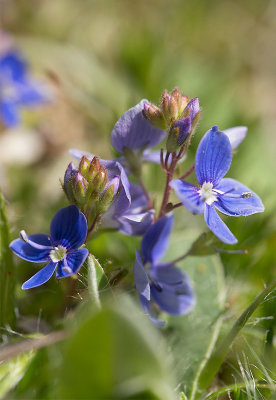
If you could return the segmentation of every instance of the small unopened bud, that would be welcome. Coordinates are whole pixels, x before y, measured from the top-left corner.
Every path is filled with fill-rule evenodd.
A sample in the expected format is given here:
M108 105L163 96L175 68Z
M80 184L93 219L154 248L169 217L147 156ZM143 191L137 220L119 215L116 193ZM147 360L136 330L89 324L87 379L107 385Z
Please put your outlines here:
M104 189L108 181L108 174L106 170L103 166L100 166L100 170L99 171L96 175L92 182L89 183L89 194L91 194L91 200L93 201L97 201L100 197L100 196Z
M175 88L170 94L166 91L163 92L161 102L161 108L163 112L164 116L169 127L173 124L179 119L189 115L191 113L191 109L187 109L189 100L188 96L182 95L179 89ZM182 114L185 112L185 115Z
M200 111L200 107L198 97L194 98L188 103L183 112L182 117L190 116L192 120L196 117L197 113Z
M191 130L191 120L190 116L188 116L178 121L174 124L170 130L167 141L166 146L168 151L171 152L175 152L178 148L179 147L183 145L189 134Z
M161 108L163 112L163 114L167 122L170 122L171 118L170 113L170 97L169 93L165 90L162 94L161 103Z
M79 173L78 173L72 177L72 185L74 196L76 200L76 202L80 204L80 205L84 205L86 202L86 195L88 187L88 183L86 179Z
M65 172L64 179L63 188L66 195L69 201L73 203L75 202L75 199L73 191L72 182L73 176L77 174L79 172L72 161L68 166Z
M145 103L142 111L144 118L148 120L152 125L158 127L156 128L165 129L166 127L166 123L162 110L158 107L153 104L149 103Z
M120 177L116 175L106 186L106 187L98 203L97 208L97 213L102 214L108 210L118 192L120 183Z
M101 165L98 157L94 156L90 164L89 170L88 173L88 179L89 181L93 179L99 171Z
M180 118L180 117L188 103L189 99L188 96L184 95L182 95L180 90L177 88L176 88L172 91L171 96L172 97L173 97L177 105L178 114L178 118Z
M87 179L88 179L90 164L91 164L87 158L88 157L83 156L79 164L79 172Z

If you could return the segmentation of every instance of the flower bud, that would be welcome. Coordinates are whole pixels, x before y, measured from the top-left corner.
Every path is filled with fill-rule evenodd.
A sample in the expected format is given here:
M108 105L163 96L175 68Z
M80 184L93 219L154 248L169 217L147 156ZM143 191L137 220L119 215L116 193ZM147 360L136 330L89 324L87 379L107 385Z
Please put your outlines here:
M87 157L83 156L79 164L79 171L87 180L89 176L89 172L90 164L91 164Z
M88 187L88 183L86 179L79 173L78 173L74 175L72 179L72 187L74 196L76 200L77 204L84 205L86 202L86 196Z
M108 174L104 166L101 165L99 171L94 178L89 184L89 189L90 201L94 202L99 200L100 196L104 189L108 181Z
M178 118L179 118L187 105L189 100L188 96L184 95L182 95L180 90L177 88L176 88L172 91L171 95L172 99L173 97L177 105L178 113Z
M167 149L167 151L171 152L175 152L178 148L179 147L183 145L188 136L191 131L191 117L189 116L178 121L174 124L170 130L167 141L166 145Z
M172 92L170 95L167 91L163 91L161 102L161 108L162 110L168 125L171 127L171 125L175 123L176 120L180 119L183 112L187 106L189 100L187 96L181 94L180 90L176 87ZM189 113L186 115L185 116L189 116Z
M93 179L99 171L101 165L98 157L94 156L90 164L89 170L88 173L88 179L89 181Z
M145 119L146 119L154 126L161 129L165 129L166 127L166 122L163 113L160 108L150 103L145 103L142 112Z
M113 178L106 186L103 192L97 205L97 213L102 214L108 210L118 192L120 183L120 177L116 175Z
M64 178L64 182L62 186L66 195L68 199L71 203L75 203L75 199L72 186L72 180L73 176L77 174L78 171L73 162L71 162L68 166L65 172Z

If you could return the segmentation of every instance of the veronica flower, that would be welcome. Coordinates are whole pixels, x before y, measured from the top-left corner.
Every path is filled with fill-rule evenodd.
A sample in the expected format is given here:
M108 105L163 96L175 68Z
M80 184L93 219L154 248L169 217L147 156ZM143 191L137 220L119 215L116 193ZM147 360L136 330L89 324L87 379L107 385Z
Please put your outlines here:
M169 237L173 223L173 216L165 216L161 218L150 227L142 239L141 250L142 257L136 251L136 259L133 270L136 287L139 293L139 296L142 307L152 321L159 327L164 326L164 321L157 320L154 308L154 304L160 309L172 315L179 315L188 313L195 303L194 294L189 281L185 273L174 265L170 263L161 263L160 261L168 248Z
M133 183L130 183L131 204L129 208L120 212L116 204L112 204L108 211L104 214L102 218L101 223L102 228L109 228L118 229L122 233L126 235L134 236L138 236L143 235L153 222L154 216L154 209L148 209L148 203L143 191L141 187Z
M10 247L15 254L21 258L28 261L37 263L48 262L48 264L23 284L22 289L29 289L39 286L48 281L56 269L56 274L57 278L64 278L76 274L84 262L88 255L88 250L85 248L79 248L84 244L87 233L87 222L85 217L74 204L58 211L52 219L50 227L50 235L42 234L35 234L28 236L25 231L21 231L20 238L11 242Z
M47 100L46 95L45 88L42 88L42 85L29 78L27 65L18 51L12 48L5 53L0 55L0 116L4 124L8 127L16 126L20 120L20 111L21 107L33 107Z
M116 123L111 133L111 142L113 146L120 154L124 154L126 148L135 151L143 150L156 146L164 137L167 132L155 127L148 122L143 115L142 112L144 105L150 103L145 99L140 101L137 105L125 112Z
M245 216L264 211L264 207L260 198L247 187L234 179L224 178L230 167L232 160L232 148L228 137L215 126L208 131L201 140L196 153L195 162L195 171L199 184L199 188L183 180L177 179L173 180L170 185L175 190L176 194L184 206L190 211L196 214L204 213L205 221L210 230L222 241L229 244L233 244L238 241L219 216L215 209L229 216Z

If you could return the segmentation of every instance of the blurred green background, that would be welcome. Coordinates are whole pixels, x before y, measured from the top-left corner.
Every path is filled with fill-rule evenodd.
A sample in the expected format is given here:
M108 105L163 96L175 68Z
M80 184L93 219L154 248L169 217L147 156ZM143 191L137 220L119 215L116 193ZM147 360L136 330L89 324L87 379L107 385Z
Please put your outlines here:
M45 80L52 87L54 102L36 112L24 112L24 127L11 132L0 131L0 179L8 204L8 212L13 238L22 227L28 232L47 232L50 219L59 207L67 204L57 179L61 178L70 159L68 148L79 148L109 159L113 155L109 139L112 127L121 114L144 98L158 104L163 89L171 90L177 87L191 97L199 97L203 114L184 170L192 165L194 152L201 137L211 126L218 125L221 130L238 125L246 125L249 129L245 140L236 151L229 176L238 179L260 195L265 205L265 213L246 218L227 218L227 224L240 241L234 248L249 250L247 255L222 255L226 281L227 303L230 308L229 321L234 320L276 274L275 250L276 246L275 212L276 206L275 164L276 150L275 142L276 122L276 73L276 2L272 0L225 0L221 1L189 0L109 0L103 1L81 0L1 0L0 5L0 27L12 33L20 48L29 62L35 76ZM59 284L54 280L44 287L28 294L22 293L18 284L18 304L22 327L29 331L39 315L44 324L44 332L49 331L63 315L67 301L71 304L73 300L63 299L68 283ZM133 246L138 245L139 240L116 234L111 237L107 235L99 235L91 245L91 250L104 266L113 265L130 270L133 260ZM264 302L251 324L259 332L273 332L275 328L275 298ZM185 210L176 210L179 220L177 228L190 230L205 229L202 218L190 216ZM155 178L159 171L156 166L145 166L144 172L148 187L160 196L160 180ZM20 283L32 274L34 266L21 262L17 272ZM79 281L80 291L86 287ZM22 139L26 146L21 147Z

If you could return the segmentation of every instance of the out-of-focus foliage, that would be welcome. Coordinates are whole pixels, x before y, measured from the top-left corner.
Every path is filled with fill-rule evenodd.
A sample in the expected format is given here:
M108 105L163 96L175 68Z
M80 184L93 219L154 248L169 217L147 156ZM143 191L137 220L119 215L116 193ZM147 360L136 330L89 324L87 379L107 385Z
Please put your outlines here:
M236 151L231 168L231 176L246 184L262 197L266 212L249 218L227 218L227 224L240 241L233 249L247 249L249 254L224 254L199 258L188 257L178 265L191 276L197 296L197 305L192 313L184 317L170 318L164 334L166 350L159 350L160 336L141 315L141 322L133 309L133 316L124 314L121 303L105 307L99 312L78 310L79 299L87 297L87 266L83 267L78 281L50 281L47 286L25 293L20 288L22 283L34 273L34 266L26 262L17 263L16 305L17 325L10 330L11 320L5 322L0 314L2 338L11 344L19 339L18 335L39 332L45 334L65 326L69 333L66 342L52 344L31 354L26 352L0 365L0 394L12 398L69 398L72 393L68 386L78 374L77 383L70 386L71 391L83 390L81 398L95 398L95 394L86 392L97 384L97 398L139 398L152 399L173 398L171 380L166 378L165 353L172 357L170 369L175 378L175 387L191 397L193 390L192 379L196 378L208 349L227 332L241 313L276 275L275 250L276 243L275 132L275 80L276 4L274 0L244 0L204 1L168 0L150 1L108 0L104 2L64 0L11 0L0 2L0 27L11 32L31 66L35 75L50 85L54 95L54 102L34 112L24 111L24 128L7 132L0 126L0 186L4 189L12 235L17 238L17 231L24 227L28 233L45 232L54 213L66 203L57 178L62 176L69 161L68 149L76 147L107 158L112 156L109 138L112 127L120 115L143 98L157 103L162 90L177 87L192 97L199 97L202 110L202 117L183 171L192 165L196 147L203 133L214 124L224 129L237 125L249 126L248 135ZM276 298L274 292L262 303L234 343L211 388L215 394L205 398L232 398L236 400L269 398L275 389L276 360L275 353L275 316ZM122 288L130 281L135 248L139 248L139 239L107 233L94 238L88 247L107 272L115 267L119 274L112 276L114 283L120 279ZM168 259L177 258L188 249L190 241L204 227L202 219L183 210L177 210L177 231L195 229L190 235L178 233L171 241ZM160 182L164 179L158 167L144 165L145 182L156 194L156 202L160 202ZM1 237L0 260L7 238L0 208ZM99 294L104 297L110 291L108 285L102 284ZM110 395L111 386L117 390ZM1 301L3 293L1 277Z

